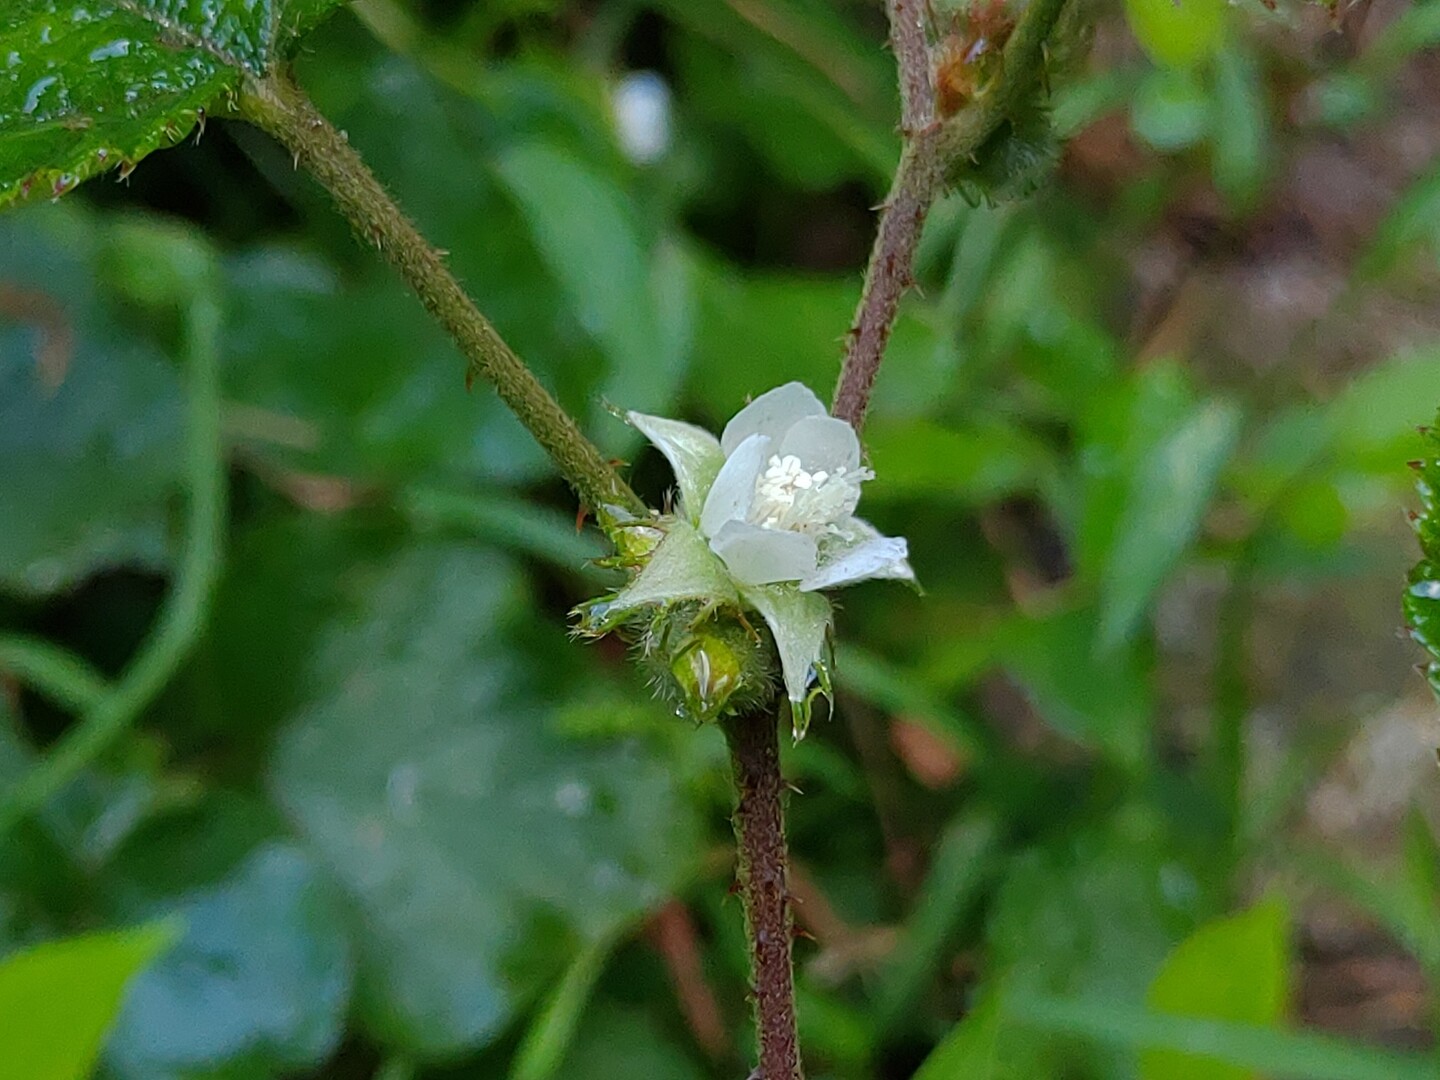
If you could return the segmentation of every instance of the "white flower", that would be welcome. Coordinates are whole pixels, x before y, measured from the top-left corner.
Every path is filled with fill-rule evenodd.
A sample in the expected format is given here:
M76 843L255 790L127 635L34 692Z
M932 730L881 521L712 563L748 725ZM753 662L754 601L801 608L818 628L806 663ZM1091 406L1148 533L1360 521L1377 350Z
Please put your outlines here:
M860 464L860 443L852 426L828 415L821 401L804 385L794 381L756 398L730 421L719 440L694 425L632 412L627 419L660 449L675 470L684 515L708 541L736 583L744 587L790 581L806 592L877 578L913 580L904 539L885 537L853 514L860 497L860 485L874 475Z
M626 74L612 91L612 108L620 145L626 156L637 165L655 164L666 152L671 142L671 90L663 77L652 71L639 71Z
M913 581L905 539L886 537L854 515L863 483L874 475L860 464L860 442L850 424L830 416L814 393L796 381L763 394L737 413L718 439L692 424L631 412L626 418L666 456L675 473L681 509L647 568L615 600L615 611L657 601L710 598L719 603L736 593L765 619L776 639L788 695L793 703L803 703L816 676L830 619L830 604L818 591L878 577ZM716 589L716 572L731 585Z

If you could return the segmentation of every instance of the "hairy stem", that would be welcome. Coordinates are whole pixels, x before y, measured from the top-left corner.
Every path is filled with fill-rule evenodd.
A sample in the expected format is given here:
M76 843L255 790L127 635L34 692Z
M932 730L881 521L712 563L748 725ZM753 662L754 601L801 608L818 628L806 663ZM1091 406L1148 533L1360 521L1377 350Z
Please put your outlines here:
M897 59L902 106L901 128L907 138L912 137L934 122L935 105L926 24L927 0L887 0L891 47Z
M155 630L118 681L108 688L78 663L48 664L51 675L65 671L67 683L62 692L76 704L87 703L79 721L46 756L0 800L0 837L29 813L41 807L125 732L173 676L203 633L220 568L227 510L225 467L221 435L218 360L221 314L214 297L207 292L189 304L185 314L185 345L190 383L187 389L187 485L189 500L183 550L174 587L161 612ZM25 657L12 643L7 657L11 664ZM40 675L32 649L30 675ZM57 683L53 690L60 697L63 688Z
M778 725L773 715L753 714L729 718L723 725L731 757L737 801L733 822L737 840L738 879L752 952L753 986L759 1055L758 1080L803 1080L796 1023L792 960L792 920L788 882L788 862L783 819L784 780L780 771Z
M893 185L883 207L831 412L860 429L902 296L913 282L913 262L927 212L944 187L948 164L973 159L1041 79L1045 45L1067 0L1031 0L1006 44L999 75L978 92L970 104L951 119L937 119L923 21L913 0L889 0L891 39L900 67L905 145Z
M856 315L850 332L849 345L832 406L832 414L859 429L862 425L874 384L903 295L913 283L912 268L926 216L943 183L932 131L907 142L889 195L884 205Z
M646 514L645 506L472 302L445 264L442 254L426 241L339 131L334 128L294 83L280 76L248 81L238 102L241 114L283 144L301 165L326 189L358 235L376 245L401 274L433 316L445 327L468 360L470 377L484 378L536 439L587 506L598 512L611 505L635 514Z

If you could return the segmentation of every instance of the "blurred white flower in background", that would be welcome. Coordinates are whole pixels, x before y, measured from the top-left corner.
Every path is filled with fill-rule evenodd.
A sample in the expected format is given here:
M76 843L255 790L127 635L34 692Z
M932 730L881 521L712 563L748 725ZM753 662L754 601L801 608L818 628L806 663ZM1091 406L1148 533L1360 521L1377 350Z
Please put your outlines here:
M665 155L671 140L671 89L661 75L652 71L639 71L625 74L612 90L611 105L621 149L630 160L639 165L651 165Z

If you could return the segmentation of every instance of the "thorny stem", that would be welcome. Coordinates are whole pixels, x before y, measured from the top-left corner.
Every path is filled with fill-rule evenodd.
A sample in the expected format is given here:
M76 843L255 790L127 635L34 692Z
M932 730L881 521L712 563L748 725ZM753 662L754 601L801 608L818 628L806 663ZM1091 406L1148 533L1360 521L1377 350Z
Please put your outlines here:
M648 512L639 499L472 302L446 266L442 254L426 241L345 138L313 105L298 86L284 76L276 75L260 80L248 80L240 97L240 113L282 143L328 192L358 235L376 245L451 335L469 362L469 377L483 377L539 443L588 507L598 512L613 506L638 515Z
M730 752L737 803L733 819L738 851L738 880L752 952L753 986L759 1055L758 1080L803 1080L796 1021L792 963L792 918L788 880L788 864L783 817L784 782L780 768L777 718L762 713L731 717L722 723Z
M887 0L891 47L897 59L902 106L901 128L908 139L934 123L935 103L926 27L927 0Z
M913 264L927 212L944 187L948 164L973 159L1041 78L1045 44L1067 0L1034 0L1027 6L1004 49L1000 73L953 119L937 120L921 3L911 0L888 0L892 43L900 69L905 147L892 187L883 207L831 412L857 429L861 427L901 298L913 281Z
M912 267L925 219L944 181L932 131L907 142L881 217L831 411L858 430L863 424L866 409L902 297L913 282Z

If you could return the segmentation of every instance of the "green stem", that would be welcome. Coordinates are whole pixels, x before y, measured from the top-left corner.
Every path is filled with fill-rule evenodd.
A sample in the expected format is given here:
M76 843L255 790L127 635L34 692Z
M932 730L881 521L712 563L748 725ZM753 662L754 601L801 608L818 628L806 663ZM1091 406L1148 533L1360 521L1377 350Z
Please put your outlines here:
M585 1008L616 944L613 934L585 946L571 963L522 1040L508 1075L508 1080L552 1080L561 1070L575 1037Z
M1248 659L1246 652L1246 637L1253 605L1252 558L1249 542L1232 567L1232 578L1219 610L1214 685L1214 772L1219 797L1225 818L1233 878L1245 845L1245 810L1244 787L1247 765L1245 725L1249 710Z
M106 679L83 659L45 640L16 635L0 638L0 672L5 672L35 689L53 702L75 713L82 713L95 707L110 691Z
M226 513L225 470L221 438L218 363L220 311L212 293L206 292L186 307L185 334L190 383L187 396L187 484L189 499L184 546L173 590L161 612L154 632L114 687L93 701L50 753L29 772L0 802L0 836L51 798L126 731L174 675L203 632L221 564Z
M921 102L916 95L930 94L929 54L917 5L909 0L890 0L892 40L896 49L905 109L904 151L881 215L831 412L858 429L862 426L875 380L902 297L912 284L914 259L928 210L944 189L946 169L953 161L972 160L1033 91L1042 77L1045 45L1067 0L1030 0L1005 47L1000 74L952 119L935 120L934 101Z
M433 316L446 328L469 362L470 377L481 377L493 386L501 398L543 448L586 505L598 514L613 506L631 514L646 515L646 507L472 302L445 264L442 254L428 243L372 173L343 134L335 129L293 82L278 75L247 81L238 103L241 114L282 143L331 196L358 236L376 245L401 274Z

